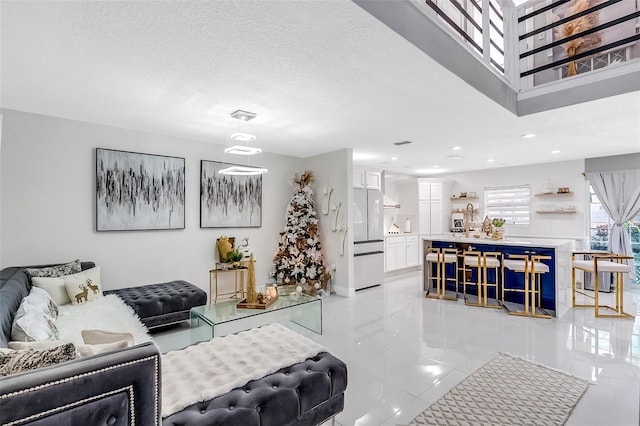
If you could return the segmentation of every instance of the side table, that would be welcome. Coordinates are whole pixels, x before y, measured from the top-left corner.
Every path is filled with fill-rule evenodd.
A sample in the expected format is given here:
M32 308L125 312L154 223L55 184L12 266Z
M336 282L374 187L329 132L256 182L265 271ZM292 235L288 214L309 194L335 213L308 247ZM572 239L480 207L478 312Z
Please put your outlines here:
M246 278L245 273L248 268L246 267L240 267L242 268L222 269L217 268L209 271L210 278L209 301L213 297L213 302L217 303L218 296L233 295L230 297L235 298L239 295L243 298L245 297L245 288ZM231 292L219 293L218 288L218 274L234 273L234 291Z

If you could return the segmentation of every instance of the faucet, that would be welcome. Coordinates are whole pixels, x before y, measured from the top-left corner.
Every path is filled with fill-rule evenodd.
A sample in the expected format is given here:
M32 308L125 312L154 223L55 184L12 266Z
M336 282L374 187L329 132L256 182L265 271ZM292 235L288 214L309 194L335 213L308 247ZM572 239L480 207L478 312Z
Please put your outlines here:
M468 203L465 209L464 216L464 225L465 237L469 237L469 223L473 221L474 213L474 207L472 203Z

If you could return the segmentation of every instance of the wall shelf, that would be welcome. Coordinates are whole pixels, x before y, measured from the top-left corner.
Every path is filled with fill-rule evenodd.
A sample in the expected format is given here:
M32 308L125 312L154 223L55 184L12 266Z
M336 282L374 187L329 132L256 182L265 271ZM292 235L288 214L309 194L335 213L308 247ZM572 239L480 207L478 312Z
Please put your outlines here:
M546 197L565 196L570 196L574 194L573 192L570 192L566 193L544 193L534 194L534 196L539 197Z
M463 202L469 200L476 200L479 198L477 197L451 197L450 200L455 201L459 201Z
M555 210L551 211L536 211L536 213L541 214L574 214L578 212L574 210L572 211L558 210Z

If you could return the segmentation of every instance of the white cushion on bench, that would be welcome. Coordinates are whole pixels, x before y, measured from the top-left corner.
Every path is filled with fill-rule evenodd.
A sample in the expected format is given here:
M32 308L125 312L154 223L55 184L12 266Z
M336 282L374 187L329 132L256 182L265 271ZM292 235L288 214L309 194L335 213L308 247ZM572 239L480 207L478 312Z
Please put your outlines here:
M322 352L329 352L323 346L279 324L275 323L234 334L223 336L162 355L162 417L166 417L195 403L208 400L224 394L253 380L257 380L282 368L299 363Z

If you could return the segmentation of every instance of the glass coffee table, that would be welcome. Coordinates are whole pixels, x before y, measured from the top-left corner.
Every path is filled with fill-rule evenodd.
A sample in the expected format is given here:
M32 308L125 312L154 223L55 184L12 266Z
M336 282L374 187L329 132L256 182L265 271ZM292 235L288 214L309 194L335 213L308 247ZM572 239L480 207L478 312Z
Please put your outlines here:
M215 337L216 327L234 325L235 332L284 319L318 334L322 334L322 298L302 294L298 295L280 295L276 301L266 309L243 309L237 307L238 300L232 300L195 307L190 310L191 338L192 344L202 341L207 341Z

